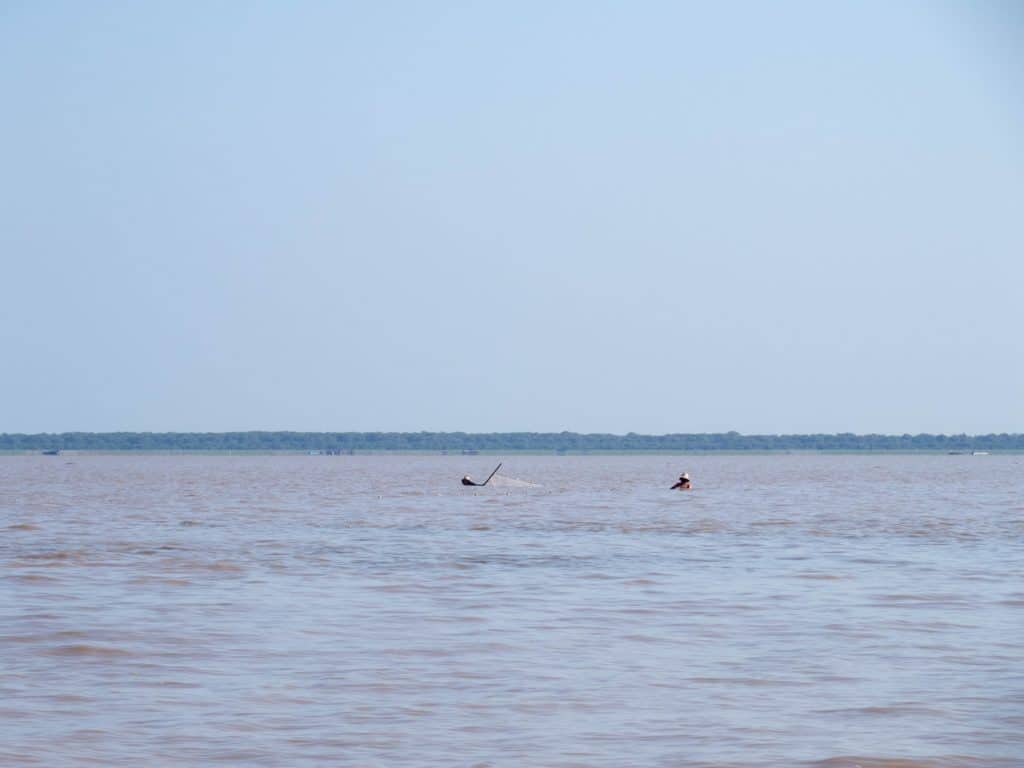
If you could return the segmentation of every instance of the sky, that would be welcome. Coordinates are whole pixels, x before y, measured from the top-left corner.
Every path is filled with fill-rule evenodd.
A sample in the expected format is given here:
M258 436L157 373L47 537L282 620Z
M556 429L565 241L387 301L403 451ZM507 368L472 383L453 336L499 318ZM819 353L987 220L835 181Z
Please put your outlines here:
M0 11L0 432L299 430L303 431L854 432L1024 432L1024 14L1014 2L539 2L7 2Z

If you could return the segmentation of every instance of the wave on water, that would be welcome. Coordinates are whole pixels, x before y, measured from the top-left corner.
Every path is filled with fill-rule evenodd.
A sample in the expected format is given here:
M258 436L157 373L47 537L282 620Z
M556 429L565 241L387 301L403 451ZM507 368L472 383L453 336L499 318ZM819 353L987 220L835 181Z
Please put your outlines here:
M955 756L928 758L899 758L846 756L836 757L809 763L809 768L995 768L1000 765L1009 768L1014 764L1008 761L999 759L980 759L971 757Z
M93 656L106 657L125 656L132 655L130 651L121 648L103 645L88 643L74 643L53 647L47 651L50 655L63 656Z

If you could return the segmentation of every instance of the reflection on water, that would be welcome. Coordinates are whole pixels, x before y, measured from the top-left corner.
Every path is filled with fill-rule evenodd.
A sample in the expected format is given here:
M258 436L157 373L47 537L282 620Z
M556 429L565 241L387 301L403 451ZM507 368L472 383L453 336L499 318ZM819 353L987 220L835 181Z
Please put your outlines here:
M466 489L458 481L467 472L484 478L496 462L489 457L0 456L0 765L549 766L793 766L892 768L1024 765L1024 459L1014 456L888 456L504 457L503 473L524 482ZM666 490L684 468L695 481L690 493Z

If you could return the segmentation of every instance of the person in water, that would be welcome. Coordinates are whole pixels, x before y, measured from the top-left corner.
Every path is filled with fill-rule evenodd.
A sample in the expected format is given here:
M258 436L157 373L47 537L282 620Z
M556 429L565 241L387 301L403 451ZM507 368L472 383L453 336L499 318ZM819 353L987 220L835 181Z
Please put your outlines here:
M467 486L480 486L478 487L486 486L495 475L501 467L502 463L499 463L483 483L478 483L473 480L469 474L465 475L461 480L462 485Z
M673 485L671 489L674 490L678 489L681 490L687 490L691 489L690 479L688 473L684 473L680 475L679 480Z

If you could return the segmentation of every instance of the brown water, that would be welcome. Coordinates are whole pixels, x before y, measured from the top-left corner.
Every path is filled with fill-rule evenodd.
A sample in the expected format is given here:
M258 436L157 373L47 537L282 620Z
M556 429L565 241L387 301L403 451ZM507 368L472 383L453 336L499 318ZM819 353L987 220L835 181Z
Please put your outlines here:
M0 458L0 766L795 766L887 768L1023 766L1024 757L1024 456L906 456L505 457L503 473L539 484L535 488L505 480L478 490L457 484L465 471L482 478L492 469L489 457L58 456ZM695 482L688 494L666 490L684 468Z

